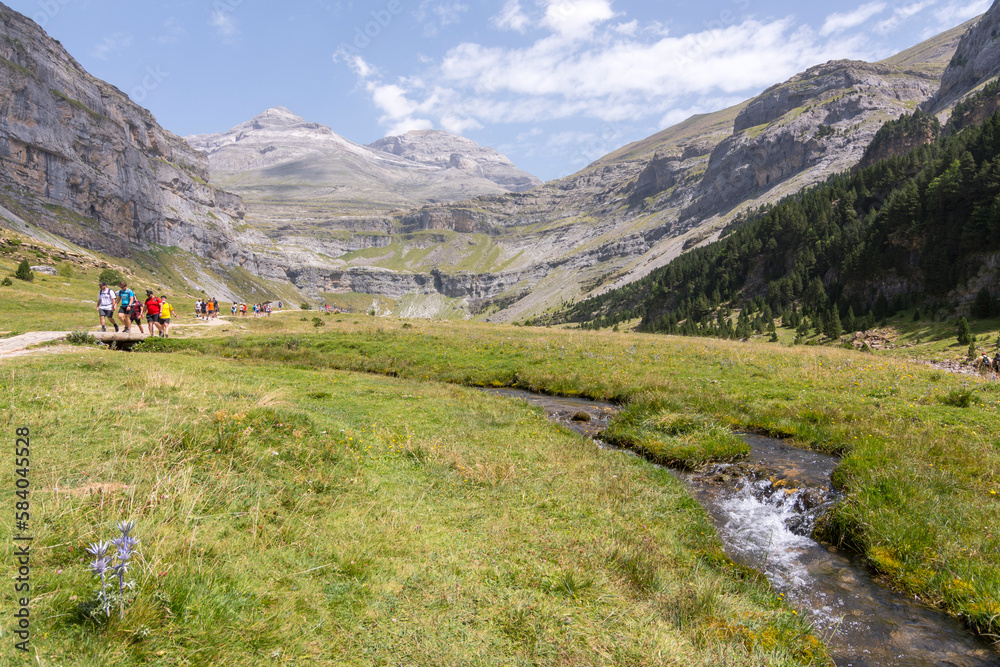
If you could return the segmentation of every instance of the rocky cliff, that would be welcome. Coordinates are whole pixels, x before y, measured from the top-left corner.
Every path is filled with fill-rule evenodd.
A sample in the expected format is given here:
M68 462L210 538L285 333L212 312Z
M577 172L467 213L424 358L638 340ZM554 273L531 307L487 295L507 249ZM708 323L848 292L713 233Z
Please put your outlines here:
M37 225L86 247L125 257L156 246L175 246L223 264L243 265L258 274L285 277L281 267L258 256L250 247L267 240L241 225L246 210L240 198L209 185L207 160L182 140L159 126L151 114L112 86L91 76L56 42L31 20L0 4L0 194L5 204L26 214Z
M518 319L544 310L556 302L610 289L635 279L670 261L684 250L714 238L725 224L742 211L767 204L856 164L879 127L929 99L937 89L941 68L922 67L919 58L910 56L905 67L853 61L835 61L816 66L736 107L691 119L650 138L622 148L572 176L520 193L479 197L468 202L435 204L397 217L386 252L348 255L325 264L338 272L337 281L322 280L323 288L343 289L344 281L386 295L397 292L400 272L421 278L420 290L433 289L432 270L476 286L467 290L476 299L504 302L505 308L488 316L496 320ZM947 60L961 37L957 31L921 51ZM412 252L432 233L438 234L434 251ZM320 277L315 272L296 274L300 287ZM491 274L502 274L506 280L492 280Z
M943 74L939 89L934 96L924 107L932 113L939 114L966 95L970 91L1000 74L1000 7L995 2L986 13L967 30L949 62L948 68Z

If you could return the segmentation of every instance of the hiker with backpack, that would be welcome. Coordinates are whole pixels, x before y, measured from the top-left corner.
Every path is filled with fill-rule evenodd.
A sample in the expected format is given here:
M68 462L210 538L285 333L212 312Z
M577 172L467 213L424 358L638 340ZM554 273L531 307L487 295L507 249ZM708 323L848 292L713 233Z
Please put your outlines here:
M102 332L106 331L105 319L109 320L114 327L115 331L119 332L119 327L114 318L115 293L109 288L105 282L101 282L97 306Z
M142 314L142 305L137 296L132 301L129 312L130 322L137 324L141 334L145 334L142 323L141 312Z
M138 302L135 293L128 287L126 282L122 281L119 286L120 288L112 310L116 307L126 334L130 333L131 323L130 308Z
M146 299L143 303L142 308L142 313L145 317L150 329L149 335L154 335L154 329L158 330L161 335L163 328L160 319L162 305L160 299L155 297L152 290L146 289Z

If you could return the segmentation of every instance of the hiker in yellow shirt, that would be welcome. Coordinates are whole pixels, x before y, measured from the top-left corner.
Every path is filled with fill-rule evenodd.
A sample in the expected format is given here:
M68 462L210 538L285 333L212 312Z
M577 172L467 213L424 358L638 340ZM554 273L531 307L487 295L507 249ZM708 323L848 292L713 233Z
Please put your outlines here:
M160 299L161 303L160 322L162 325L162 329L159 333L159 335L166 338L168 335L169 325L174 311L173 306L169 304L165 295L161 295Z

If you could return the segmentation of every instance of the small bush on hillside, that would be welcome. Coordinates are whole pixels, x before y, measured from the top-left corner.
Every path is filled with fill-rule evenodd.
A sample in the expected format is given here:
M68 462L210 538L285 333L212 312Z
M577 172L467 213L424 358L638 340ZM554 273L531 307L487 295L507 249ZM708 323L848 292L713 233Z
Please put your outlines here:
M299 306L301 310L310 310L312 306L308 303L303 303Z
M118 286L120 283L125 281L125 279L121 272L116 269L109 268L102 271L99 277L99 281L105 283L110 286Z
M5 277L0 285L5 286L10 286L13 284L10 276L6 276L8 277Z
M22 260L17 269L15 275L16 278L27 282L33 282L34 278L34 274L31 269L27 259Z
M68 279L72 278L73 274L73 270L71 265L67 263L62 263L59 267L57 271L58 275L64 278Z
M325 322L320 318L319 317L315 317L312 319L314 327L320 327L325 326Z

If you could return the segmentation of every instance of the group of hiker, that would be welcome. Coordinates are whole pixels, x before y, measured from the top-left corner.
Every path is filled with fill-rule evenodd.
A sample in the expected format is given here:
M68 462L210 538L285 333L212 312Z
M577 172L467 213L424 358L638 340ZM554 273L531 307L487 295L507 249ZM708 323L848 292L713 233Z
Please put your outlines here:
M219 305L217 300L213 297L212 298L203 300L202 299L198 299L195 304L195 314L196 318L206 320L215 319L219 313Z
M107 331L107 323L111 324L116 332L120 331L118 320L120 319L124 333L131 333L131 325L137 323L140 333L146 334L142 322L144 318L149 327L149 335L156 334L161 337L169 337L169 327L174 311L165 294L155 295L153 290L147 289L145 300L140 301L139 297L128 286L123 280L116 291L111 289L105 282L101 282L97 306L102 332Z
M149 335L158 335L162 337L169 337L169 325L175 311L165 294L155 295L153 290L146 289L146 300L141 300L128 286L126 282L120 282L118 290L111 289L105 282L100 282L100 289L97 306L102 332L106 332L109 323L117 333L123 328L125 333L130 333L132 324L137 324L140 332L144 334L143 318L149 326ZM207 320L216 319L220 313L219 302L213 297L204 299L198 299L195 304L195 318ZM251 309L254 316L267 316L271 314L271 301L259 304L253 304ZM231 314L246 317L249 307L244 303L232 303ZM277 306L280 311L283 304L279 300ZM120 317L121 329L118 323Z

